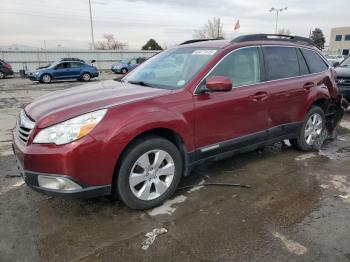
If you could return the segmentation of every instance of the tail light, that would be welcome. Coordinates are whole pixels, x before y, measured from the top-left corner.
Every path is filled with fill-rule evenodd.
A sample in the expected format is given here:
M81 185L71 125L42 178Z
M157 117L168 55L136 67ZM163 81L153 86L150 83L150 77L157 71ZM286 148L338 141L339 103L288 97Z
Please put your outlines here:
M4 65L5 68L11 69L12 68L10 64L6 63Z

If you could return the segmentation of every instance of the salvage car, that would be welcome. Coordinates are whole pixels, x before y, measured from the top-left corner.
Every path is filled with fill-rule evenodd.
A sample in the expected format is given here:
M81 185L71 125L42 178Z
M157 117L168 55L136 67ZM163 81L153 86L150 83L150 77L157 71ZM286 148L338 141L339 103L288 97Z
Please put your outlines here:
M46 67L38 69L34 72L29 74L29 79L33 81L38 81L44 83L49 83L54 80L62 80L75 79L83 81L89 81L93 78L100 76L97 68L89 64L82 60L78 59L69 59L65 58L58 61Z
M52 196L72 198L87 198L108 195L118 198L129 207L135 209L148 209L161 204L174 194L182 177L190 174L193 167L203 162L221 159L239 153L251 151L287 139L299 150L310 151L324 130L333 131L344 113L341 104L341 96L338 90L335 72L310 39L294 36L283 36L257 34L238 37L232 41L226 40L209 41L199 40L189 41L156 55L122 78L80 86L46 95L25 107L21 112L13 132L13 147L19 169L27 185L36 190ZM162 64L173 65L173 74L163 73Z
M13 70L11 65L3 60L0 59L0 79L2 79L6 77L14 74Z
M335 65L336 67L335 69L337 73L337 83L339 88L343 95L345 99L350 102L350 56L348 56L345 60L340 63L336 63Z
M112 65L111 68L112 72L119 74L117 73L125 74L132 70L145 61L146 61L146 58L142 57L137 57L139 58L127 59L126 59Z

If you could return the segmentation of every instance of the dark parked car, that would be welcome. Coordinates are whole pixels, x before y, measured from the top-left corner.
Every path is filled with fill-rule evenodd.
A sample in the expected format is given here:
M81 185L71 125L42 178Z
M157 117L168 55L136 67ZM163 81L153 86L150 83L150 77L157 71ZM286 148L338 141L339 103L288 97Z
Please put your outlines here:
M88 81L92 78L98 77L99 73L95 67L87 63L82 60L70 59L64 59L58 61L47 67L37 70L29 75L29 79L35 81L39 81L45 83L49 83L53 80L60 80L75 79L83 81Z
M350 102L350 56L347 57L347 58L340 63L337 63L335 64L336 68L335 69L337 73L337 83L339 88L343 95L345 99Z
M2 79L6 77L6 76L13 75L14 71L13 73L12 67L11 65L3 60L0 59L0 79Z
M106 195L116 196L128 206L137 209L146 209L159 205L173 195L182 176L189 175L193 166L207 161L220 159L238 153L250 151L288 139L294 147L303 151L311 151L325 129L332 132L344 113L335 79L335 72L316 47L306 38L286 36L280 39L274 36L258 34L239 37L232 41L225 40L189 42L156 55L119 80L111 80L64 90L49 94L28 105L21 112L13 134L13 146L19 169L26 183L35 190L54 196L76 198L85 198ZM165 64L174 66L171 75L161 67Z
M123 60L119 62L112 65L111 69L114 73L118 73L125 74L132 70L145 61L146 61L146 58L142 57L140 57L136 58Z

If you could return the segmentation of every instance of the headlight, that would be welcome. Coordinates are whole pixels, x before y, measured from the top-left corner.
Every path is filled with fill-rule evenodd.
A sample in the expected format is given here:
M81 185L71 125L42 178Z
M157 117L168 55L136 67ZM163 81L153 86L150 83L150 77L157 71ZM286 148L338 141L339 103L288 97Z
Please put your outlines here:
M41 73L39 72L35 72L35 75L39 75Z
M88 113L71 119L44 129L39 132L34 139L33 143L52 143L58 145L66 144L76 140L85 136L101 121L108 109L103 109L97 111Z

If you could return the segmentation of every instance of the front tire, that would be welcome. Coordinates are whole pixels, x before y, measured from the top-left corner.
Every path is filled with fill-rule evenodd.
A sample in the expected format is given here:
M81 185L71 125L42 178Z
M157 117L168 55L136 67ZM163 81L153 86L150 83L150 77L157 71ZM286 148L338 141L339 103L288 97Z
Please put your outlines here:
M156 136L148 136L148 137L134 141L124 154L120 162L121 164L117 176L115 188L119 198L124 204L133 209L143 210L158 206L174 194L181 178L183 165L181 156L179 151L175 145L166 139Z
M90 81L91 77L92 76L88 73L83 73L81 77L81 80L85 82L86 82Z
M325 127L325 118L323 110L317 106L312 106L308 112L306 116L297 138L289 140L292 146L300 150L305 152L313 150L316 139L320 137Z
M126 68L122 68L121 71L122 74L124 74L128 73L128 69Z
M4 79L5 77L5 73L1 71L0 72L0 79Z
M48 74L43 74L41 77L40 81L43 83L46 83L47 84L51 82L52 81L52 77Z

